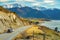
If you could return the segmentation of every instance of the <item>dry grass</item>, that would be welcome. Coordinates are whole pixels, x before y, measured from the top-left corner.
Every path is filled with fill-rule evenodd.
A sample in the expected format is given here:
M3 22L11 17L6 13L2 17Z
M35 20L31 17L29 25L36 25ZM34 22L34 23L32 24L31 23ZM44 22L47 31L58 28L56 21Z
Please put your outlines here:
M58 33L44 26L37 26L37 25L33 25L32 27L23 32L23 33L16 35L20 37L16 37L14 38L15 39L17 40L17 39L26 39L26 38L29 38L30 40L33 40L33 36L34 36L34 40L43 40L43 37L44 37L43 33L44 34L45 31L45 38L46 40L60 40L60 35ZM19 36L20 34L21 36ZM39 28L39 27L41 27ZM34 34L34 35L33 35Z

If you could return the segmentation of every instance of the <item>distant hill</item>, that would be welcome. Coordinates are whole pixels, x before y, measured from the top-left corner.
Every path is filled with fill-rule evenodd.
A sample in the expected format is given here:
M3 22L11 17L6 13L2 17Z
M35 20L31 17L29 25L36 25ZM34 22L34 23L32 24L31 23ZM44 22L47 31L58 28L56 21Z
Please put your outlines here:
M25 6L27 7L23 7L19 8L19 7L7 8L9 10L13 12L15 12L20 16L27 18L43 18L55 20L60 20L60 9L55 8L51 9L47 9L43 7L41 8L39 9L41 10L39 10L29 7Z

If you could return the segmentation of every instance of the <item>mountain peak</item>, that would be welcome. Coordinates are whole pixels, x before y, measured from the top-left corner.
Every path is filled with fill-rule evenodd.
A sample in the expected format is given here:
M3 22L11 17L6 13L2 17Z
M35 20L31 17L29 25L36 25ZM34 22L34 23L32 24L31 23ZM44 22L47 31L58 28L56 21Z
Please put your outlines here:
M42 10L47 10L47 8L43 7L34 6L33 9Z
M15 3L16 4L7 4L2 6L5 8L10 8L19 7L17 8L25 7L23 5Z

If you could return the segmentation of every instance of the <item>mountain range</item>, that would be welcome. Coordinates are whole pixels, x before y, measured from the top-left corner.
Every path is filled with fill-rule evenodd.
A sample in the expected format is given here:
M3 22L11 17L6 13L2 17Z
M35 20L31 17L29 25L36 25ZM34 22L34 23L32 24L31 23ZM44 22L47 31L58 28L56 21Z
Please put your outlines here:
M39 7L33 6L35 7L27 7L29 6L22 7L20 4L20 7L18 7L19 5L18 4L14 4L15 6L11 8L5 8L13 12L15 12L20 16L26 18L43 18L55 20L60 20L60 9L54 8L48 9L44 7ZM17 5L17 6L16 7L16 5Z

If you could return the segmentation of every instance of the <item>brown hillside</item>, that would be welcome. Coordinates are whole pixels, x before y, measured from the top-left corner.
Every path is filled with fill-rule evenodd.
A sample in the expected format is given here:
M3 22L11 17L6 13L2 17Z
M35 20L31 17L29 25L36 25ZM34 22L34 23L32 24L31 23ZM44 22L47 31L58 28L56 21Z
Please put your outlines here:
M25 26L26 24L28 25L29 24L28 21L27 22L22 18L18 16L15 12L11 12L8 10L7 10L4 8L0 6L0 33L2 33L8 29L8 28L13 27L11 28L16 29L22 26ZM24 23L25 23L25 24L24 25ZM28 23L28 24L27 24L27 23Z

